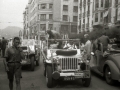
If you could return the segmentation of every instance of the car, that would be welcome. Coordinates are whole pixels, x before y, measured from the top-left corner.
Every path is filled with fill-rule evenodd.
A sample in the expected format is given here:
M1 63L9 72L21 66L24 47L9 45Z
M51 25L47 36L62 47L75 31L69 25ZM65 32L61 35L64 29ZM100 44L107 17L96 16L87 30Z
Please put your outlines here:
M23 44L20 46L22 49L25 56L24 60L23 58L21 63L23 67L24 66L28 65L29 66L31 71L34 71L35 67L35 62L37 67L38 65L39 67L40 62L39 58L40 60L39 56L40 58L39 50L38 46L34 45L30 45L29 43L29 45L25 43L26 44ZM25 39L25 42L27 42L31 40L26 41ZM24 42L24 41L23 40L23 42Z
M77 39L58 39L54 40L52 39L48 39L47 44L46 54L43 55L44 59L45 59L44 64L44 75L46 78L47 87L50 88L54 87L55 85L56 87L57 82L61 81L65 81L82 80L84 86L88 87L90 85L91 81L91 77L89 61L82 58L81 52L79 46L79 41L81 40ZM52 45L55 40L55 43L59 43L60 45L61 41L63 43L69 41L77 42L78 44L77 49L72 49L64 48L66 49L60 48L56 48L54 43L54 46L53 44L51 49L50 45L51 47L50 43L52 42Z
M114 83L116 80L120 82L120 48L116 45L118 44L110 44L108 50L103 53L104 54L98 53L97 58L99 59L96 59L94 53L90 54L92 55L91 63L90 61L91 65L91 69L94 73L95 72L105 78L106 82L110 85L114 85Z

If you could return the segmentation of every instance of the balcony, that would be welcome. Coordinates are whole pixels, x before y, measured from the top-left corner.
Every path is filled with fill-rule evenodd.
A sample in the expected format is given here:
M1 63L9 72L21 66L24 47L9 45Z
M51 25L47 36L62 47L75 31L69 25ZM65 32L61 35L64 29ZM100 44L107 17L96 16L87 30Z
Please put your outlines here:
M103 22L99 21L97 22L93 22L93 27L102 26L103 24Z

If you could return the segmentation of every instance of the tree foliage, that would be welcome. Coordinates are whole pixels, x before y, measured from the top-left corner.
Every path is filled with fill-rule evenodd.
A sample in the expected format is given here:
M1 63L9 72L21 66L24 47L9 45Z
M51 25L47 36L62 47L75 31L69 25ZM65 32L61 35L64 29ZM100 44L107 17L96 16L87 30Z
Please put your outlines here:
M69 34L69 38L74 39L78 38L81 39L81 42L84 42L84 34L87 34L85 33L89 34L89 38L92 40L96 40L95 39L100 37L104 31L105 33L106 31L106 35L110 37L108 38L114 38L117 36L115 35L120 35L120 28L114 27L112 28L105 29L103 28L96 28L92 30L94 31L88 32L82 32L78 34Z

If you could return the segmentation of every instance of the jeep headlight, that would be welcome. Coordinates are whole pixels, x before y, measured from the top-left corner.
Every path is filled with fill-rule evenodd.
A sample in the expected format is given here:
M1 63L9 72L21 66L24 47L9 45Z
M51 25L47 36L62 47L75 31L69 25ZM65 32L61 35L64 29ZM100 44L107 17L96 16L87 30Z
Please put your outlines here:
M60 62L59 57L54 57L53 59L53 63L54 62L58 64L60 64Z
M83 61L81 58L80 58L78 58L78 62L79 64L84 62Z

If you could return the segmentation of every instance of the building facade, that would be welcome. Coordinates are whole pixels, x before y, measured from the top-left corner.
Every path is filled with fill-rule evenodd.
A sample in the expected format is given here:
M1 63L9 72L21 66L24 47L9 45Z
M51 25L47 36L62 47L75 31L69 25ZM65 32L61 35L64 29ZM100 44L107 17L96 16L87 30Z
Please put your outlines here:
M32 38L38 38L39 34L41 34L47 30L55 30L61 33L67 34L70 33L77 33L79 32L78 29L77 25L78 21L78 0L29 0L28 5L28 25L29 29L28 32L29 31L27 35L30 35L27 37ZM24 24L24 29L25 27L25 22ZM25 18L24 22L26 20ZM28 31L26 29L24 30Z
M59 27L59 32L63 34L74 33L76 33L77 35L78 31L78 26L77 28L78 18L77 20L78 16L78 0L54 0L54 8L53 13L54 25L57 27Z
M113 27L119 26L120 14L120 8L119 10L120 6L119 7L120 3L120 0L95 0L94 3L94 10L93 21L94 19L93 23L93 27L97 28L102 27L102 28L107 29Z
M93 24L93 11L94 7L93 9L94 2L93 1L95 0L79 0L79 4L78 17L79 23L78 21L79 32L87 32L92 31L93 27L92 28Z
M28 37L29 33L28 35L29 29L28 23L29 21L29 13L28 6L26 6L25 11L23 13L23 29L24 27L23 32L23 38L30 38Z

